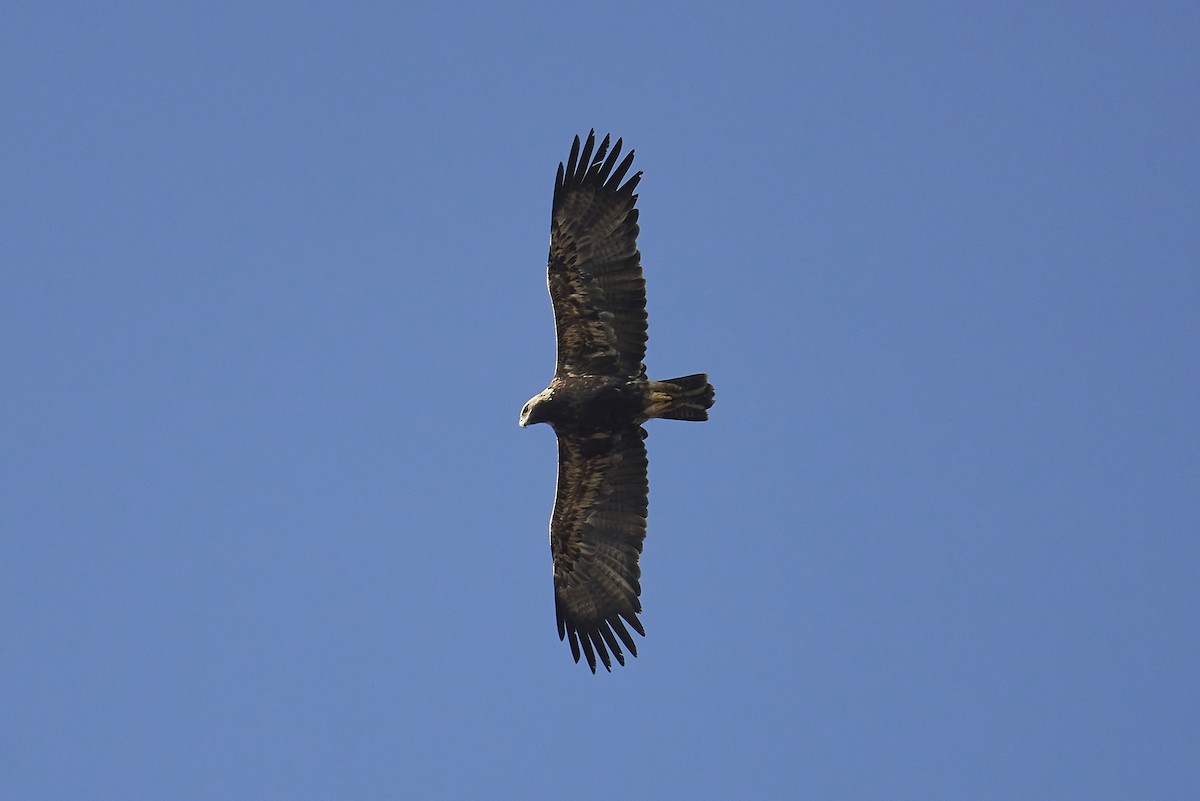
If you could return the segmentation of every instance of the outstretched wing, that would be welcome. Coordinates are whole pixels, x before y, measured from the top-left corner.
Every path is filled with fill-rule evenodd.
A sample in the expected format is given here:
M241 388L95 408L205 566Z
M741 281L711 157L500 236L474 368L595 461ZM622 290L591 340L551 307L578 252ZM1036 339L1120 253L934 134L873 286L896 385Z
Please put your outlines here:
M643 442L646 432L638 426L614 434L584 439L565 432L558 435L559 459L556 500L551 522L550 539L553 558L556 611L560 639L568 638L575 661L579 662L581 649L594 673L597 652L606 669L611 670L610 652L624 666L621 642L636 657L636 645L625 624L644 636L644 629L636 615L641 611L638 560L645 536L648 492L646 450Z
M643 374L647 324L645 287L636 240L638 231L635 189L641 178L640 171L621 184L633 161L633 150L615 167L623 144L619 138L610 152L608 135L592 155L596 137L592 131L580 151L580 138L575 138L566 167L560 162L554 193L548 271L548 284L555 316L557 336L557 374L583 374L636 376Z

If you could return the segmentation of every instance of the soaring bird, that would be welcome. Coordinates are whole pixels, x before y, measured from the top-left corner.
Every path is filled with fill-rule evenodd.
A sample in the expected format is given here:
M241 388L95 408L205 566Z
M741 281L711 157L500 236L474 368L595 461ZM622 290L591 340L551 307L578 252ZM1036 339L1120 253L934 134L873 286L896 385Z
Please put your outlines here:
M632 150L618 163L623 142L619 138L610 150L607 135L597 149L593 130L582 145L576 135L566 164L559 163L553 198L547 282L555 317L557 341L556 370L548 387L525 404L518 421L522 427L542 421L554 427L558 445L557 493L549 527L559 639L568 639L575 662L583 655L594 674L598 659L611 672L611 657L624 666L623 645L633 657L638 653L629 627L643 636L639 559L645 537L648 502L647 461L643 423L652 418L705 421L715 393L705 373L658 381L648 379L643 362L647 337L645 284L636 240L639 232L636 188L642 175L639 171L623 182L634 160Z

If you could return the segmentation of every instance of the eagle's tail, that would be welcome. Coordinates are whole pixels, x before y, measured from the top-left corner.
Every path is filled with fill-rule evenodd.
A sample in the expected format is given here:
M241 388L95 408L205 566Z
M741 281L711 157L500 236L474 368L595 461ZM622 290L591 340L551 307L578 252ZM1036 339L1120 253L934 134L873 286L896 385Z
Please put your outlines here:
M671 398L666 408L654 416L668 419L695 421L704 421L708 419L707 410L714 404L714 388L708 381L708 374L696 374L659 382L651 382L651 392L665 392Z

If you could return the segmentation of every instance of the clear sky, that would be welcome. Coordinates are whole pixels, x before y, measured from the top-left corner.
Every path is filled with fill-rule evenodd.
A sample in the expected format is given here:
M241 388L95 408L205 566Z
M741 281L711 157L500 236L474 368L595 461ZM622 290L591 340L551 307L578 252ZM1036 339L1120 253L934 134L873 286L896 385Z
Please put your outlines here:
M0 797L7 799L884 799L1184 799L1200 785L1200 6L1178 3L505 3L139 3L10 3L0 25ZM555 443L549 427L517 428L518 410L550 380L555 347L544 273L553 175L575 135L595 126L636 149L650 320L649 371L660 378L707 370L718 390L710 423L650 423L650 521L643 566L646 637L628 666L593 676L556 637L546 528L554 493Z

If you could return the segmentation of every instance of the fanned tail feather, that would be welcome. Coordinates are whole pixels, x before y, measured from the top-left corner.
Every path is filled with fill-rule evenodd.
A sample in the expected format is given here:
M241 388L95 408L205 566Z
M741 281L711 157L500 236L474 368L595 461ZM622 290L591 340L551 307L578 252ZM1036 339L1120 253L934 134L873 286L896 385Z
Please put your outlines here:
M690 421L705 421L709 418L707 410L713 406L715 394L713 386L709 383L707 374L701 373L667 380L655 383L669 385L671 394L679 403L672 408L660 414L661 418Z

